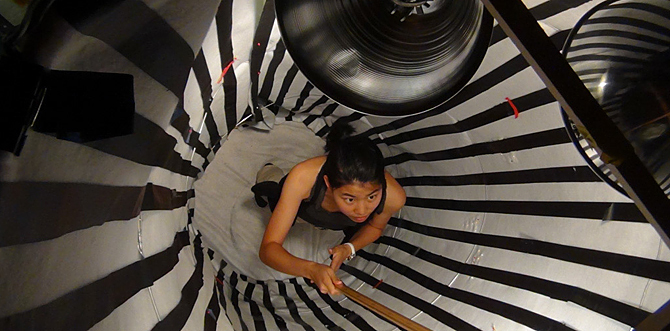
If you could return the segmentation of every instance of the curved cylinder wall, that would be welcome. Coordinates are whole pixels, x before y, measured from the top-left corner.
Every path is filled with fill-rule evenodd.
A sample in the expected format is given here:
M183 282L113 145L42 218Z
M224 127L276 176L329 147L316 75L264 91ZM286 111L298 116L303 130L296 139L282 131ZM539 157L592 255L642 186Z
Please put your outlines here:
M597 178L579 155L565 132L558 104L497 25L487 55L477 73L463 90L439 109L406 118L380 118L361 115L336 104L312 87L296 69L280 40L271 8L255 1L147 1L125 0L99 2L57 1L27 45L36 62L52 69L130 73L135 77L135 134L80 145L31 131L20 157L0 153L0 298L0 329L7 330L276 330L324 330L336 325L346 330L393 330L393 326L350 301L332 302L301 297L297 283L286 282L288 297L299 309L296 317L286 304L265 306L263 294L268 285L231 271L219 253L204 243L208 233L199 229L193 188L237 122L251 115L254 104L267 105L255 117L265 119L260 126L274 126L286 121L300 122L322 137L334 119L345 117L360 131L379 142L391 170L407 191L408 200L399 217L392 220L379 244L370 245L349 269L362 285L360 291L433 330L629 330L670 298L670 251L629 200ZM600 1L527 1L527 5L559 48L580 16ZM520 111L516 119L507 97Z

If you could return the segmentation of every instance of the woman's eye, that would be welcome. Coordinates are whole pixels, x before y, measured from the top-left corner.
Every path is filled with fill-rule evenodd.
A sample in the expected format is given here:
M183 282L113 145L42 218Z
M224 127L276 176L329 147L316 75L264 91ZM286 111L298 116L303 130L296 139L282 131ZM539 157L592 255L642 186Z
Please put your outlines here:
M376 195L372 195L367 198L370 200L374 200L376 197Z
M352 198L347 198L344 200L348 203L353 203L354 199Z

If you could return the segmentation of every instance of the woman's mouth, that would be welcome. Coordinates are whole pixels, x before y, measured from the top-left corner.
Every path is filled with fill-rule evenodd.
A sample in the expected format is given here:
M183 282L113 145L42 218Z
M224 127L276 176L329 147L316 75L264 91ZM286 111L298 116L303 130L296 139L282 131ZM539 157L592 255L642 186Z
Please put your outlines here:
M354 217L354 220L358 222L362 222L366 220L367 218L367 216L364 216L360 217Z

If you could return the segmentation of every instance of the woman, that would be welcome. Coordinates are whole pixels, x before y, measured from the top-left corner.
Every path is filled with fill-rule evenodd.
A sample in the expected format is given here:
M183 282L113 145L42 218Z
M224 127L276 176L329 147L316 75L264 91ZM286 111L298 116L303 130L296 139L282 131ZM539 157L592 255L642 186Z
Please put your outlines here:
M327 155L312 158L297 164L279 184L274 183L274 194L260 194L267 196L273 211L261 243L259 257L267 265L281 272L307 278L316 284L322 293L339 294L337 287L342 283L335 274L344 260L353 258L356 251L375 241L381 234L391 216L405 204L405 192L393 177L384 171L383 156L375 144L367 138L349 137L353 130L349 125L335 124L327 138L326 150ZM297 216L318 227L334 230L355 230L349 241L329 249L333 261L328 265L302 259L294 256L284 249L282 245ZM260 192L268 192L268 182L256 184L253 189L260 204L265 203L258 198ZM259 173L277 172L278 168L267 164Z

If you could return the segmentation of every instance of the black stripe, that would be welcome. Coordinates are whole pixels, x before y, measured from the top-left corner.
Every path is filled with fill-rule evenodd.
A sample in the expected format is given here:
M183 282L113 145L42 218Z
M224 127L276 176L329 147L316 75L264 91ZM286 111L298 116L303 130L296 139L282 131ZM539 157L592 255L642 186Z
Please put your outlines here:
M311 300L307 294L303 289L301 285L298 284L296 278L292 278L288 281L293 285L295 290L299 297L310 309L316 318L329 330L340 331L344 331L341 327L337 325L325 315L321 309ZM317 293L321 291L316 290Z
M165 250L147 258L133 263L89 284L68 293L42 306L20 313L0 318L0 330L38 330L42 331L55 330L88 330L141 290L148 287L172 270L179 260L178 255L182 248L189 244L187 231L177 233L171 246Z
M298 312L297 307L294 301L289 297L287 293L286 286L283 282L277 280L278 289L280 294L283 298L285 300L286 306L289 310L290 314L296 323L300 324L306 331L315 331L310 325L303 321Z
M219 302L225 313L225 315L230 325L234 325L230 319L228 312L225 291L223 287L223 284L225 280L225 275L223 272L223 270L227 264L225 261L221 260L221 264L216 276L218 280L215 285L219 294Z
M208 159L206 158L205 157L202 167L204 172L205 169L206 171L206 169L210 163ZM210 152L211 154L211 151Z
M183 160L180 154L173 150L177 143L176 139L166 133L161 127L142 116L136 113L134 117L134 132L133 134L84 143L85 145L108 154L116 156L138 163L151 166L160 167L185 176L196 177L200 170L191 165L190 161Z
M593 50L597 51L603 48L610 50L614 49L632 52L640 54L645 54L652 55L658 53L658 51L653 49L631 45L626 44L610 43L583 43L585 44L570 46L569 52L573 52L581 50ZM568 60L571 60L570 56L568 56ZM599 69L602 70L607 70L605 69Z
M284 76L280 90L275 103L276 106L282 106L284 103L286 95L296 76L298 72L298 68L293 64L289 70L288 70Z
M613 25L617 25L628 26L637 28L660 34L664 36L670 35L670 28L649 22L643 20L630 17L599 17L595 18L589 18L584 24L584 26L594 24Z
M420 176L395 178L402 187L412 186L449 186L472 185L491 185L514 184L544 183L577 182L599 182L602 180L587 166L576 166L574 167L565 167L523 170L504 172L480 173L475 174L444 176Z
M342 264L341 269L372 286L379 285L375 288L381 291L416 308L455 330L462 331L482 331L462 320L448 312L437 307L421 299L387 283L381 282L376 278L348 265Z
M188 211L187 215L188 219L187 223L188 225L192 224L192 222L195 212L194 208L189 208Z
M328 105L320 115L320 116L325 117L332 115L336 109L340 105L337 103L333 103L329 105Z
M61 0L55 2L54 6L65 20L81 33L101 40L113 48L153 78L171 91L176 96L182 96L187 81L194 54L188 43L157 13L143 2L138 0L106 0L92 1L70 0ZM123 22L121 30L118 22Z
M213 286L212 293L207 309L204 315L204 325L203 329L206 331L216 331L218 318L220 314L220 307L218 303L218 297L217 293L216 282Z
M500 301L443 284L411 268L405 264L401 264L386 257L384 257L361 250L358 255L363 258L380 264L411 280L429 290L455 300L501 316L508 319L524 325L534 330L572 331L572 329L556 321L522 308Z
M570 30L563 30L565 31L560 31L551 36L553 43L557 49L561 49L565 42ZM493 45L508 37L499 25L496 25L493 30L491 40L489 45Z
M237 286L238 280L237 273L233 271L230 277L231 297L231 301L234 309L237 314L240 323L243 331L249 331L247 326L242 317L241 311L239 305L239 295L240 293L236 286Z
M311 83L307 82L301 92L300 95L299 99L296 101L295 105L291 110L292 112L296 112L300 110L300 109L303 105L305 101L309 96L311 91L314 87Z
M247 287L246 285L245 291L244 300L248 302L250 307L251 315L254 322L254 326L256 331L262 331L267 330L265 326L264 319L262 314L257 303L253 299L253 292L256 285L250 282L247 282Z
M646 11L652 14L662 16L667 19L670 19L670 10L664 7L651 4L643 3L615 3L605 8L604 12L605 11L621 9L634 9Z
M508 214L515 215L526 215L601 220L611 212L612 217L607 220L647 223L647 221L634 204L630 203L555 201L500 201L490 200L482 201L439 199L408 197L406 201L406 206L443 210Z
M200 135L197 131L190 127L190 118L188 114L184 109L183 100L180 99L175 107L180 110L175 110L175 114L181 114L175 118L171 121L171 125L175 128L180 132L185 143L194 149L202 158L206 158L209 150L200 140Z
M435 125L430 127L403 132L393 136L384 139L383 142L388 145L392 145L423 138L441 135L465 132L476 128L481 127L514 115L514 113L507 101L503 101L489 109L457 122L453 124L441 125ZM556 101L552 94L545 88L514 99L513 101L520 114L527 111ZM380 139L375 139L376 143Z
M628 39L640 41L666 47L669 43L668 41L651 36L632 32L616 30L612 29L601 29L591 31L581 32L574 36L574 40L577 40L595 37L610 37L614 36L623 38Z
M325 103L330 100L327 96L323 95L312 104L304 111L302 112L307 113L311 112L315 107Z
M534 7L529 10L535 19L539 21L550 17L556 15L569 9L575 8L580 6L590 1L588 0L550 0L538 5Z
M409 254L438 266L458 273L483 279L506 285L531 291L558 300L573 302L588 309L628 325L636 326L650 314L643 310L617 301L599 294L591 292L581 288L526 275L470 264L462 263L430 252L395 238L384 236L379 238L379 242L399 249Z
M186 206L188 199L189 199L195 196L195 189L190 189L187 191L177 191L173 189L172 190L165 187L148 183L145 187L141 210L143 211L154 210L170 210L185 206Z
M303 121L303 123L305 126L309 126L312 122L319 118L319 116L317 115L308 115ZM320 100L326 97L324 95Z
M499 25L495 25L492 31L491 38L490 43L489 41L489 46L493 45L507 38L507 36L500 26Z
M308 125L318 118L323 118L328 116L332 114L339 105L340 104L334 103L332 103L326 107L322 113L317 115L317 114L310 115L302 122L306 125ZM320 137L324 137L330 130L330 128L328 125L324 125L321 129L318 130L315 134Z
M237 123L237 80L232 65L225 76L225 79L223 83L223 87L225 99L224 104L224 108L227 132L231 132L235 127Z
M282 317L276 314L275 310L272 304L271 297L268 286L265 282L260 282L263 290L263 304L266 309L270 312L279 330L284 331L288 331L286 323Z
M552 1L547 1L528 10L537 21L543 20L569 9L578 7L588 2L588 0L550 0ZM499 25L495 25L492 35L491 44L492 45L504 39L508 37L507 36ZM557 49L561 49L563 42L557 43L555 42Z
M218 8L215 17L221 63L221 68L225 68L234 59L231 36L232 28L232 14L233 0L222 0ZM226 127L226 132L232 131L237 123L237 80L232 64L223 79L224 103L224 108Z
M212 149L213 153L215 154L221 146L222 145L222 141L220 141L214 145Z
M195 269L190 278L181 290L181 297L176 307L163 319L156 324L152 329L157 331L164 330L181 330L186 323L193 310L195 304L198 298L199 292L204 283L203 280L204 255L202 249L200 234L195 237L193 244L193 248L196 261Z
M332 310L340 315L346 319L350 322L360 330L365 331L375 331L376 329L369 325L367 321L353 311L345 308L331 298L330 295L321 293L316 284L308 282L310 281L305 278L305 282L316 291L323 300L330 306Z
M44 182L3 182L0 186L0 209L2 213L2 222L0 222L0 247L37 242L56 238L71 232L101 225L108 221L127 220L134 218L143 210L170 210L185 206L191 191L180 192L149 183L144 187L109 186L96 184Z
M267 0L264 4L256 31L254 37L250 58L251 85L250 90L251 98L254 110L259 109L258 90L259 77L262 63L265 55L269 40L275 18L274 7L274 0ZM261 115L259 111L257 115Z
M645 59L634 58L626 56L603 55L591 54L586 54L584 55L573 56L567 59L568 63L573 63L587 61L605 61L614 62L622 64L633 65L637 65L642 66L649 62Z
M205 117L204 121L210 136L210 141L209 146L213 145L221 139L211 108L211 104L213 100L212 95L212 87L211 85L212 79L210 75L206 60L203 53L202 48L196 56L193 66L193 70L197 81L200 88ZM203 157L206 159L206 153Z
M464 102L483 93L512 76L528 67L528 65L522 55L518 55L474 81L465 86L461 91L438 108L419 114L405 117L391 122L385 125L380 125L367 131L365 135L370 135L380 133L391 130L396 130L400 128L431 117L439 115Z
M259 94L260 100L264 100L269 102L269 97L271 93L272 89L274 85L274 77L278 68L284 57L286 52L285 46L281 38L276 45L273 52L273 56L267 68L267 72L263 73L264 76L263 85Z
M417 154L405 152L385 159L386 165L403 163L411 160L426 161L433 161L450 160L497 153L505 153L568 143L571 143L565 128L559 128L551 130L527 134L491 142L478 143L462 147L439 151L429 152Z
M644 258L584 248L575 247L534 240L483 234L446 229L423 225L400 219L392 218L388 223L395 226L425 235L438 238L514 251L547 257L612 271L668 282L670 281L670 262L660 261Z
M354 112L350 114L343 117L338 118L337 121L342 121L346 123L350 123L358 120L364 117L364 113Z
M522 55L518 55L474 81L465 86L459 93L442 105L432 110L420 114L409 116L393 121L388 124L374 127L363 134L369 136L391 130L396 130L400 128L433 116L439 115L487 91L496 85L515 75L529 66ZM551 36L551 41L563 43L569 31L562 31Z
M365 115L356 111L351 114L343 117L341 117L336 120L337 122L341 121L347 123L349 123L360 119ZM319 131L315 133L318 136L323 138L328 134L331 128L330 126L324 125ZM303 123L307 126L316 119L320 118L325 115L309 115ZM333 112L338 105L337 103L327 106L332 108L332 110L328 111L328 115ZM364 134L360 134L361 137Z

